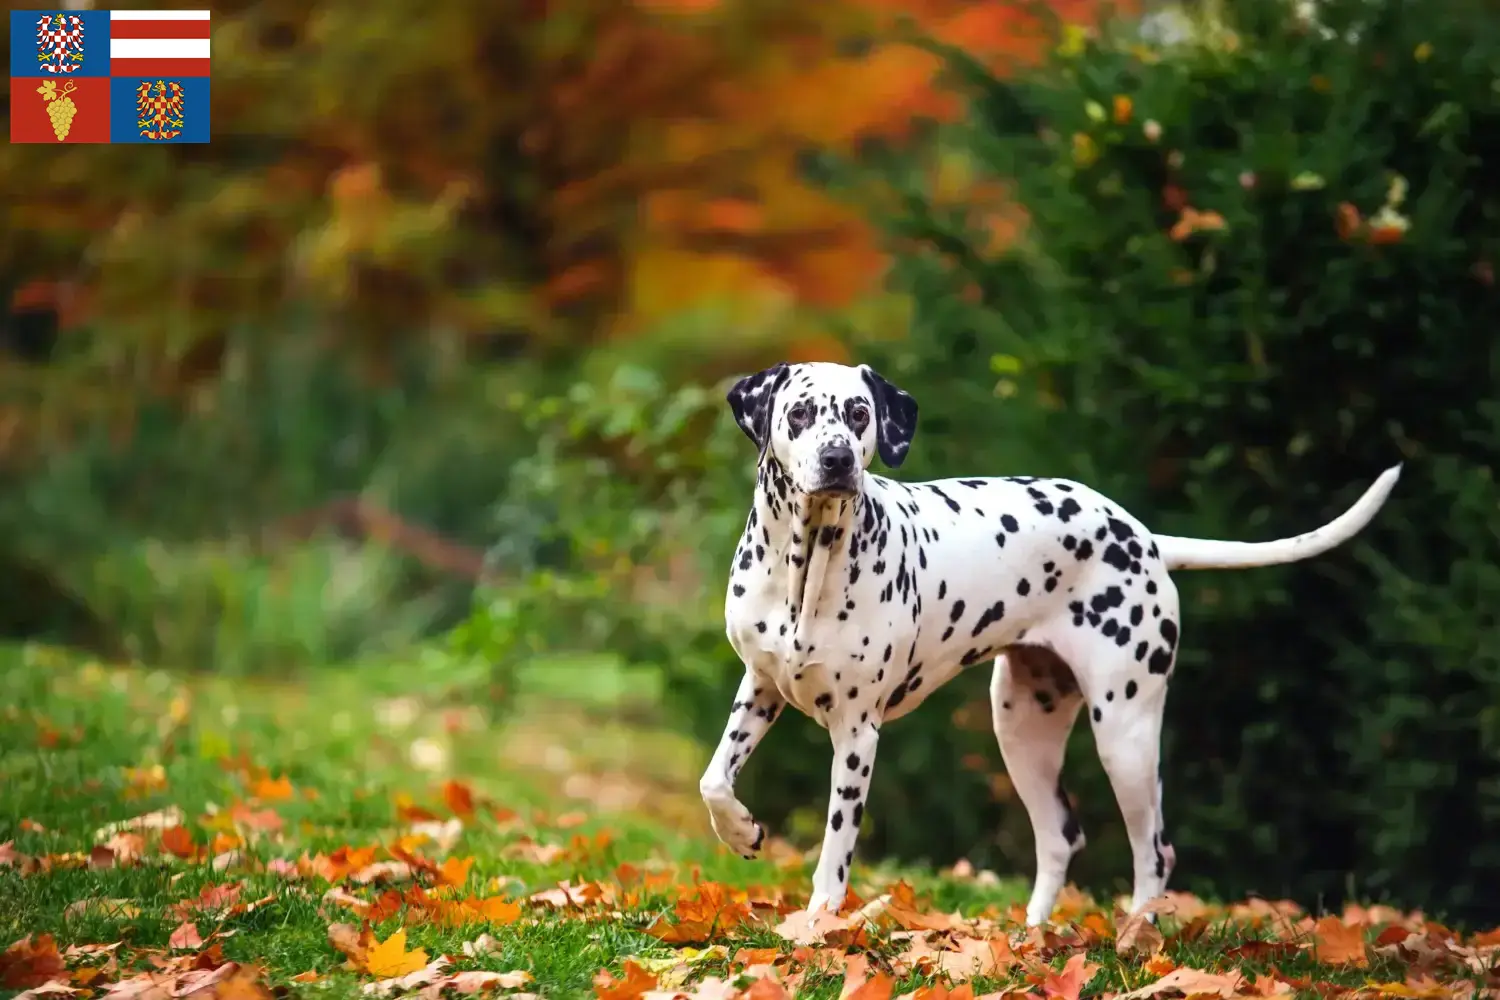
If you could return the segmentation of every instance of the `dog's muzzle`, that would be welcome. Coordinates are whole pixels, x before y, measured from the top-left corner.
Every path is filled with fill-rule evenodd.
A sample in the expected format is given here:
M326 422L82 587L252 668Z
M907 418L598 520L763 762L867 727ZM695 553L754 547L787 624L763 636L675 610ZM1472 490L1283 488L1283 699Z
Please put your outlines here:
M856 471L856 463L854 451L850 447L843 445L832 445L823 449L819 455L819 468L821 475L821 481L817 493L835 495L849 495L855 491Z

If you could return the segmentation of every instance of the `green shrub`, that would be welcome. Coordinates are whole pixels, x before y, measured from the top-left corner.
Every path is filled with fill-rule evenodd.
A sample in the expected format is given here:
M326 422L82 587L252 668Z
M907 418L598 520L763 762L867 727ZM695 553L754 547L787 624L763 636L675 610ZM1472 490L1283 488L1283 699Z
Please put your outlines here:
M1318 5L1321 25L1300 22L1277 0L1253 0L1163 51L1114 25L1096 40L1065 44L1043 70L1004 82L949 53L975 95L970 122L943 140L988 175L1009 179L1030 220L1023 239L992 253L977 219L943 208L910 159L877 164L902 205L887 221L901 248L896 281L917 299L912 339L896 346L870 345L867 356L919 395L924 416L909 475L1023 472L1070 476L1095 484L1166 534L1266 539L1313 528L1346 507L1381 469L1404 458L1407 470L1388 507L1357 541L1307 565L1182 576L1184 643L1168 714L1164 768L1167 824L1179 848L1178 885L1236 897L1250 891L1332 902L1350 893L1492 919L1500 876L1500 675L1494 607L1500 598L1500 536L1496 536L1495 274L1500 228L1500 26L1481 3L1335 0ZM1094 883L1126 872L1120 827L1112 796L1090 752L1077 746L1069 770L1092 842L1074 872ZM943 836L974 807L962 796L931 791L903 816L869 810L875 823L920 825ZM960 754L940 713L916 713L935 757L925 777L959 772ZM1030 868L1029 835L997 844L1013 865Z
M287 669L383 647L401 636L447 629L467 615L475 581L425 565L396 546L368 547L330 543L322 529L341 528L329 506L357 499L479 553L492 535L490 507L527 444L516 432L518 423L498 398L523 372L454 375L420 362L400 366L403 381L372 391L345 360L312 345L283 344L269 349L247 349L201 406L145 406L127 435L107 422L29 466L0 473L0 577L33 581L10 590L0 608L0 634L51 634L114 655L133 655L176 665L226 670ZM351 562L359 564L356 592L339 596L337 582ZM257 585L282 580L257 598Z

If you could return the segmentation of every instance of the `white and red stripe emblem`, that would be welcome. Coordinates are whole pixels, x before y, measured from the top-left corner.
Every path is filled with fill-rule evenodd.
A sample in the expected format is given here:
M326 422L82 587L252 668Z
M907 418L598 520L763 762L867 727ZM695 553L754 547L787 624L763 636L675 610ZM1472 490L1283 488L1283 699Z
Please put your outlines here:
M127 11L110 11L110 71L112 76L210 77L210 15L208 10L161 10Z

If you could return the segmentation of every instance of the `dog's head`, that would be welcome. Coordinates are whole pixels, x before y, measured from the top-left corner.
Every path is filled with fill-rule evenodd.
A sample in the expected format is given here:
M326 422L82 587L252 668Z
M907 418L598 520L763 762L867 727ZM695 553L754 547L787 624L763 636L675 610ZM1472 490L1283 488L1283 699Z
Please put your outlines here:
M827 363L779 364L739 380L726 396L739 426L763 454L769 453L790 476L794 489L807 494L850 495L858 491L862 473L877 452L888 467L900 467L915 433L918 410L916 400L865 365L853 367Z

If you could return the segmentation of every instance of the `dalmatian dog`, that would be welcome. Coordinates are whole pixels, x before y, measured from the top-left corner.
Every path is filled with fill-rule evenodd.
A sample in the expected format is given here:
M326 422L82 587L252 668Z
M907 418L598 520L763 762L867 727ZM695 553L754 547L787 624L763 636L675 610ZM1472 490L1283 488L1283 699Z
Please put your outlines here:
M1178 597L1170 570L1264 566L1307 559L1345 542L1371 521L1398 480L1400 465L1386 470L1351 508L1319 530L1262 544L1156 535L1110 500L1079 482L1018 476L903 483L867 472L874 455L899 468L913 440L919 410L915 400L867 366L782 363L738 381L727 394L735 419L759 451L754 499L734 557L726 601L726 635L746 667L723 735L701 779L700 790L718 838L741 856L754 857L765 832L734 794L736 777L785 706L790 705L828 729L833 747L827 822L808 909L840 910L884 723L903 717L964 668L994 660L991 696L994 728L1006 769L1033 826L1037 873L1025 916L1032 926L1048 921L1070 860L1086 841L1059 779L1066 741L1080 708L1087 709L1100 755L1126 824L1133 857L1132 913L1162 893L1176 858L1163 827L1158 759L1165 698L1180 639Z

